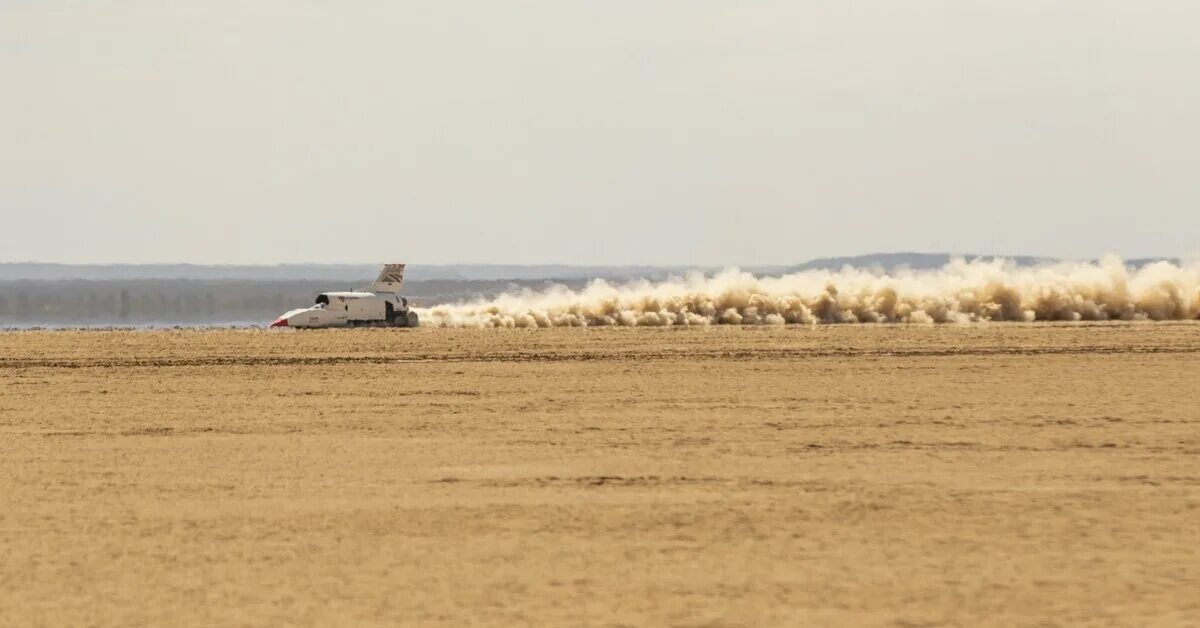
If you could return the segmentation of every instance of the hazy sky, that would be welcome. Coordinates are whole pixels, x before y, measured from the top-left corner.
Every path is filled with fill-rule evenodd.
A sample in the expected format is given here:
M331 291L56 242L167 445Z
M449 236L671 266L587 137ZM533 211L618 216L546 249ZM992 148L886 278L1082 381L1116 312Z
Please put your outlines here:
M1173 255L1200 253L1200 1L947 1L604 2L186 2L0 0L0 261L270 263L290 261L717 264L789 263L819 256L902 250L1020 253L1077 257Z

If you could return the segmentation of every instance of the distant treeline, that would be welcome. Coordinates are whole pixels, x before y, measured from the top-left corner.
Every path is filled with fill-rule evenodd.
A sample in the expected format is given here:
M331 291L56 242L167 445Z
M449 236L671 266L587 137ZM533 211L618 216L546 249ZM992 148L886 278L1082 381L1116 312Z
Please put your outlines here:
M247 324L266 323L287 310L310 305L321 291L353 289L363 287L357 283L299 280L285 281L223 280L81 280L0 280L0 326L141 325L172 325ZM423 306L488 297L508 290L545 287L546 281L443 281L406 282L404 294L414 305ZM583 281L566 282L573 287L579 287Z

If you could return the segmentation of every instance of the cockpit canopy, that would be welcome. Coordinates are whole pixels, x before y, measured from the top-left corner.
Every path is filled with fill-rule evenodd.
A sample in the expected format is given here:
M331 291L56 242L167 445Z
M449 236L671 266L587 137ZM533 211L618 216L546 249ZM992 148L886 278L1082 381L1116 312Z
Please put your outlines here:
M315 304L316 308L341 307L349 302L365 299L369 300L376 299L380 299L379 295L369 292L348 291L344 292L335 292L321 293L316 297ZM331 304L336 300L337 306Z

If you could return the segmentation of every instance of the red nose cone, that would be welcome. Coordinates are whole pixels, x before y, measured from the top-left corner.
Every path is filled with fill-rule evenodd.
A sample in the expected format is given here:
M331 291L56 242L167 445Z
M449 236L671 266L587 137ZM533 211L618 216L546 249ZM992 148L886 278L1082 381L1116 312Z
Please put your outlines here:
M284 318L279 318L270 325L271 328L282 327L287 327L289 322Z

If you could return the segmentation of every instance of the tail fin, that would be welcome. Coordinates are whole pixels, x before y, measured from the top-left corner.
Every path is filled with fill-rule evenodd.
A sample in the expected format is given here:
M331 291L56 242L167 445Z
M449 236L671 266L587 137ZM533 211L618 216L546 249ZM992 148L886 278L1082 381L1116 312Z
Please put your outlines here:
M380 274L371 287L373 291L377 292L398 293L401 289L404 277L405 264L385 264Z

